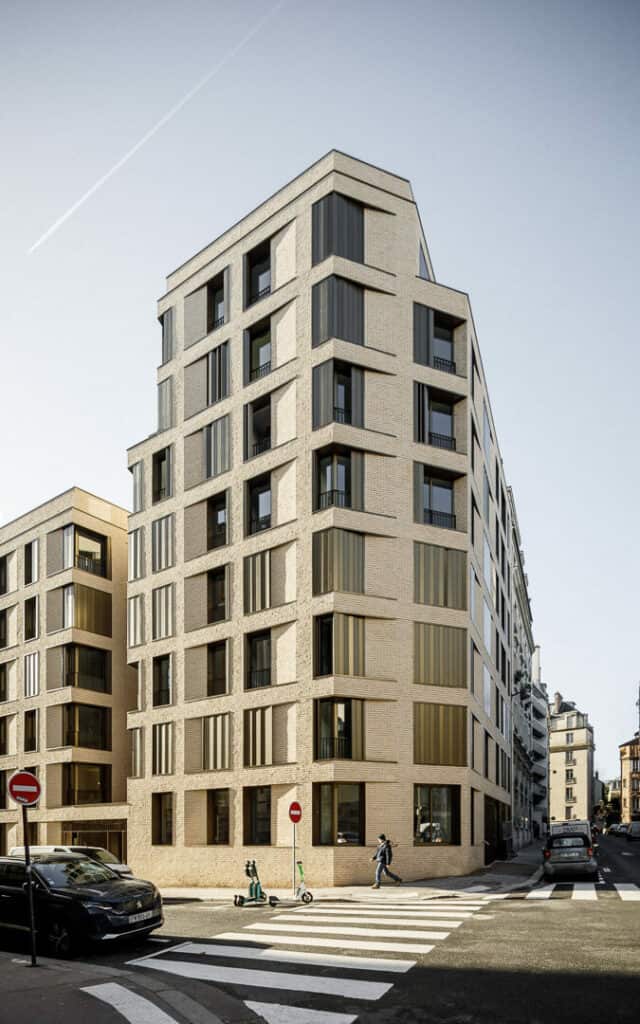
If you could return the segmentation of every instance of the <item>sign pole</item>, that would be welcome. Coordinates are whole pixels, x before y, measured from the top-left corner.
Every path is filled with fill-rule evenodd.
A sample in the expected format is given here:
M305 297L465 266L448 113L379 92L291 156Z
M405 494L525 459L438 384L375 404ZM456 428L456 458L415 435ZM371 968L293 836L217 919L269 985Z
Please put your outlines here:
M292 866L293 870L293 895L295 899L296 885L296 825L294 821L292 825L293 829L293 862Z
M29 909L31 948L31 967L37 966L36 955L36 936L32 871L30 854L28 828L27 805L23 803L22 808L23 834L25 851L26 881Z

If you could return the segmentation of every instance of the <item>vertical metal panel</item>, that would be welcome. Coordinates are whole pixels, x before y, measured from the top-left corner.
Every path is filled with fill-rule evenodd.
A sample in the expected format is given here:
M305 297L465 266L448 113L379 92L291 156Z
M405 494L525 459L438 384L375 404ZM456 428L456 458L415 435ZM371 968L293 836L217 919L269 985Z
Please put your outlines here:
M231 301L231 269L228 265L223 271L224 310L224 319L225 323L228 323L230 319Z
M207 335L207 287L206 285L184 298L184 345L185 349Z
M424 466L420 463L414 463L414 521L417 523L424 523Z
M432 309L421 304L414 303L413 307L414 347L414 362L427 366L429 365L433 346L433 337L434 315Z
M414 384L414 441L420 443L428 443L428 429L426 423L426 415L428 407L428 390L426 385L416 381Z
M357 699L351 699L351 719L352 745L351 756L353 760L365 760L365 754L364 708L364 701Z
M218 476L230 469L230 451L229 416L227 415L214 421L204 428L205 448L205 475L208 479Z
M334 528L330 529L314 533L312 544L312 560L313 594L320 594L332 591L359 593L364 593L364 535L355 532Z
M245 615L268 609L271 605L271 550L265 550L244 558L244 607Z
M352 509L357 510L364 510L364 475L365 469L364 452L352 450L351 455L351 501Z
M46 568L47 576L51 576L63 570L63 528L52 531L47 534L46 549Z
M334 402L333 393L334 386L333 381L333 360L329 360L319 365L314 367L312 373L312 426L314 430L319 428L333 421L333 406Z
M467 766L467 711L466 707L438 704L416 703L414 707L414 762L418 764L450 765Z
M158 432L169 429L174 425L173 418L173 377L169 377L157 384L158 410L157 408L158 422Z
M365 676L365 621L363 617L336 613L334 617L334 673L341 675Z
M184 417L189 418L204 409L207 404L207 356L184 367Z
M463 628L425 623L414 623L414 682L425 685L467 688L467 632Z
M352 425L358 427L364 427L365 389L365 375L364 370L360 367L353 366L351 372L352 398Z

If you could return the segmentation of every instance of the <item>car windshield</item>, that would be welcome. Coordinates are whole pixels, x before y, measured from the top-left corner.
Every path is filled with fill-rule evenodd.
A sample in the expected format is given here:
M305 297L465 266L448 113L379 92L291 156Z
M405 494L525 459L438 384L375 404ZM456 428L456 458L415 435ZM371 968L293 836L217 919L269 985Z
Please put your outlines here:
M89 848L73 847L73 853L79 853L105 864L116 864L120 863L117 857L108 850L100 848Z
M57 887L79 887L90 886L116 880L118 876L107 866L88 859L74 859L74 860L43 863L36 862L37 871L50 886Z
M588 844L584 836L561 836L552 838L552 844L553 848L581 848Z

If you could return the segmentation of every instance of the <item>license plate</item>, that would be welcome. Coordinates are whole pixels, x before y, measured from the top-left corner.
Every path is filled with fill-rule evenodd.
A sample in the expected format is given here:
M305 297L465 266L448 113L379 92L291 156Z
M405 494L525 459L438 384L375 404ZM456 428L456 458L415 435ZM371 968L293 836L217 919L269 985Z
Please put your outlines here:
M562 852L559 856L563 859L569 859L574 860L580 858L581 854L578 852Z
M128 919L128 923L132 924L147 920L157 915L154 910L150 910L139 913L133 915L129 915Z

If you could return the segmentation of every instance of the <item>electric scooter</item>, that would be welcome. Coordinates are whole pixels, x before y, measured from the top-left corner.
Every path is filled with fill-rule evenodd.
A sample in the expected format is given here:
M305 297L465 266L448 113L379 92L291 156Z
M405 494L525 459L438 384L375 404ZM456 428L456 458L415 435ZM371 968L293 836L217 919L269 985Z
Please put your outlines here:
M313 895L306 887L303 868L302 861L296 861L300 877L300 881L295 893L295 898L302 901L303 903L308 904L313 901Z
M245 875L249 878L248 897L238 894L234 895L234 905L240 907L251 905L257 906L269 904L273 908L278 902L276 897L268 897L261 885L255 860L247 860L245 866Z

